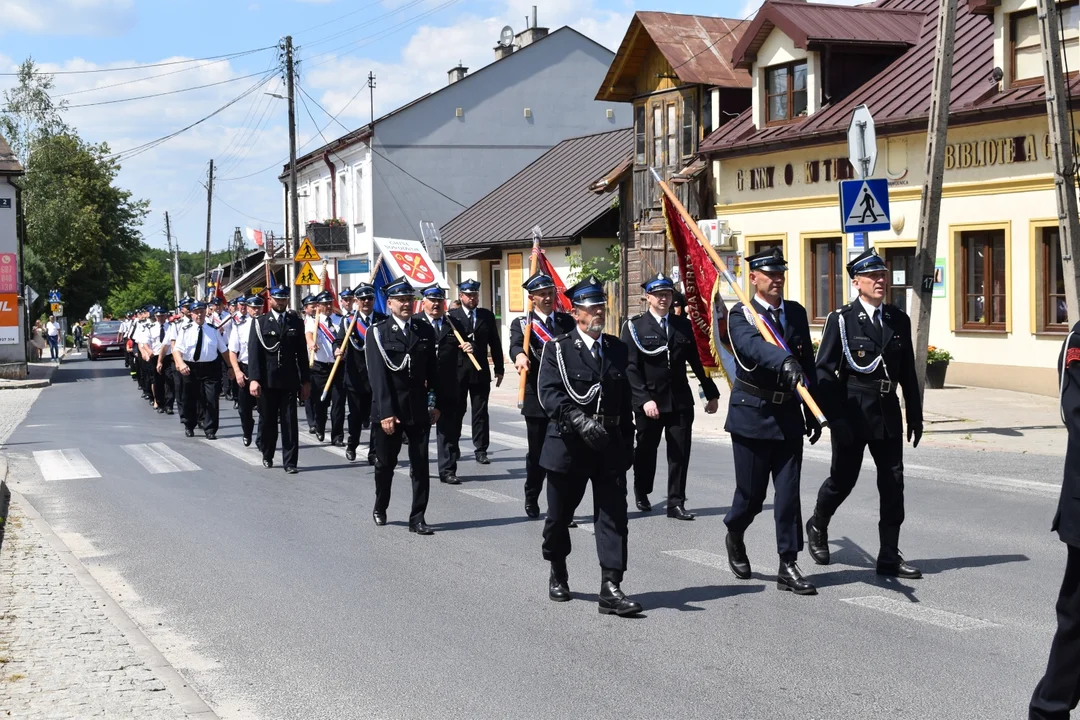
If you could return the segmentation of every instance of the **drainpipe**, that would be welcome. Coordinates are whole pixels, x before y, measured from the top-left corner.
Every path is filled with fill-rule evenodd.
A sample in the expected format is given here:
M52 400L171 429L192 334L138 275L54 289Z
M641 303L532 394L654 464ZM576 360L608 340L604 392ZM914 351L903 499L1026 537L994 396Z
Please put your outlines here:
M330 172L331 186L331 218L335 219L337 218L336 207L336 168L329 156L329 151L323 152L323 159Z

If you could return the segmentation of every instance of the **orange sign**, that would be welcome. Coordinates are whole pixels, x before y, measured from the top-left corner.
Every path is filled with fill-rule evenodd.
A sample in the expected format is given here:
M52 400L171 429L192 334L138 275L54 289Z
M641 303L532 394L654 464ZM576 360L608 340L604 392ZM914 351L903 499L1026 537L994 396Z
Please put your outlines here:
M0 294L0 345L18 343L19 325L18 294Z
M425 285L433 282L435 278L433 273L428 267L424 259L420 254L416 253L397 251L390 253L405 275L409 278Z

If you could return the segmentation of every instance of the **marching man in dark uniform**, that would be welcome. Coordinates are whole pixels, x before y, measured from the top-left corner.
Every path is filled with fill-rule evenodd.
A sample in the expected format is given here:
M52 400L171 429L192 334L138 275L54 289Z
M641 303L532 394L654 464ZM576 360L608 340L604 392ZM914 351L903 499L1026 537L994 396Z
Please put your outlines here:
M251 326L248 342L248 392L260 401L259 433L264 467L271 468L277 445L279 424L281 432L283 462L286 474L295 474L297 470L299 440L297 416L298 398L305 401L310 393L310 373L303 321L298 314L288 308L289 287L282 285L270 290L271 310L255 319Z
M305 328L309 350L313 348L314 358L311 368L313 401L315 413L316 436L321 443L324 439L328 413L331 427L331 443L336 446L344 446L345 404L343 372L335 373L325 400L323 397L335 359L335 347L340 345L343 335L340 326L342 318L332 311L333 297L329 291L324 291L314 298L317 308L315 317L307 319Z
M243 313L236 319L228 333L228 360L233 371L233 376L238 388L236 397L241 425L244 446L250 446L255 428L254 411L258 401L248 392L249 352L249 343L252 335L251 326L257 319L247 313L250 307L257 316L257 309L263 300L257 296L250 298L240 297L237 303ZM256 447L260 445L261 436L257 436Z
M1035 689L1029 708L1029 720L1066 720L1080 700L1080 323L1076 323L1064 343L1058 360L1061 415L1067 430L1067 443L1062 490L1052 528L1067 547L1066 567L1056 606L1058 625L1051 646L1046 672Z
M440 417L443 394L454 390L438 384L435 334L430 324L412 316L412 306L416 291L405 278L399 278L384 286L390 317L373 325L369 331L372 347L365 354L373 396L372 432L375 438L376 459L375 468L376 498L372 517L377 526L385 526L393 476L404 435L409 437L408 450L413 494L409 522L409 532L431 536L434 532L425 520L430 484L428 458L428 445L431 427Z
M309 434L316 434L316 416L314 392L310 392L303 401L305 410L305 417ZM301 319L305 325L305 333L309 319L315 319L317 308L314 295L308 294L302 300L302 314ZM312 350L309 345L307 352L309 367L313 364L314 359Z
M467 404L471 403L471 424L475 458L479 464L490 464L487 452L489 445L489 423L488 402L491 386L491 371L486 360L490 351L495 378L496 387L500 386L504 376L503 353L499 337L497 320L491 310L478 307L480 283L475 280L467 280L458 285L461 308L450 311L449 315L458 327L464 328L463 336L475 349L474 355L482 367L478 371L463 352L458 361L458 401L456 405L457 414L463 419Z
M181 329L173 346L173 353L176 370L185 377L184 407L185 432L188 437L194 436L194 427L201 420L206 439L215 440L219 422L219 400L222 378L222 357L227 351L226 343L220 332L206 322L206 303L196 302L191 305L194 322ZM202 404L201 418L198 406L201 398Z
M459 343L454 333L453 321L446 316L446 294L444 288L433 286L423 290L424 318L435 331L438 383L442 387L455 388L457 380L458 364L462 354L472 352L472 346L469 342ZM449 484L461 484L456 474L458 460L460 456L459 444L461 428L460 415L453 403L457 400L456 393L447 391L436 428L437 456L440 481Z
M636 448L634 458L634 489L637 508L644 513L652 510L648 495L652 492L660 435L666 433L668 469L667 516L681 520L693 520L695 515L684 508L694 412L694 398L688 382L686 368L688 363L698 380L707 400L705 411L710 414L717 412L719 392L702 365L690 321L687 317L670 313L674 290L673 281L659 273L642 284L650 309L626 321L621 338L629 350L628 374L633 391L636 433Z
M527 370L525 391L521 413L525 418L528 446L526 458L526 475L524 491L526 516L537 519L540 513L539 500L546 472L540 464L540 457L549 423L549 417L540 404L537 392L537 381L542 353L546 344L556 336L572 332L577 323L571 315L554 311L556 289L554 279L540 271L524 281L523 287L530 297L533 312L527 318L523 315L511 322L509 353L518 371ZM532 323L528 355L524 348L524 329L528 323Z
M539 400L550 420L539 464L548 471L547 503L548 509L543 535L543 557L550 562L549 599L559 602L571 600L566 559L572 550L568 525L590 481L593 494L595 541L602 571L598 612L628 617L640 613L643 607L625 596L620 587L627 564L627 506L625 473L631 463L633 448L632 393L627 376L627 348L618 338L603 333L606 310L606 294L603 285L591 276L565 291L574 305L575 329L557 337L544 346L538 377Z
M923 433L921 395L916 372L910 318L898 307L884 303L888 279L887 266L874 249L868 250L846 265L859 298L828 315L816 359L817 388L815 393L830 423L832 442L831 473L818 492L815 512L806 524L809 552L816 563L826 566L830 561L827 530L833 515L855 487L867 446L875 462L880 500L878 574L913 579L922 577L920 570L904 561L898 548L900 528L904 518L903 447L904 438L897 386L903 390L907 418L907 438L916 448Z
M362 430L371 421L372 393L366 363L367 338L371 325L387 317L374 311L375 288L367 283L360 283L353 290L345 289L339 294L340 300L352 302L352 313L342 318L339 333L342 338L355 316L356 325L347 342L340 345L335 352L344 354L344 385L348 407L348 438L346 448L346 459L354 462ZM370 466L375 464L373 432L369 436L368 459Z
M742 302L734 305L729 316L729 336L738 367L731 392L725 429L731 434L737 488L725 522L728 532L725 543L731 570L739 580L752 577L743 534L762 509L771 475L774 483L774 512L779 560L777 588L803 595L817 594L814 585L804 577L796 562L803 545L800 488L804 432L813 444L820 438L821 428L809 410L801 406L796 390L801 381L813 390L813 375L804 374L804 367L812 372L814 359L806 311L800 304L783 298L787 267L780 248L771 248L746 258L754 307L789 349L767 343Z
M173 415L173 408L175 400L173 375L175 367L174 361L171 355L163 356L164 345L171 325L168 320L168 311L164 308L156 308L156 319L150 330L150 355L148 359L148 364L152 371L154 395L157 406L157 413Z

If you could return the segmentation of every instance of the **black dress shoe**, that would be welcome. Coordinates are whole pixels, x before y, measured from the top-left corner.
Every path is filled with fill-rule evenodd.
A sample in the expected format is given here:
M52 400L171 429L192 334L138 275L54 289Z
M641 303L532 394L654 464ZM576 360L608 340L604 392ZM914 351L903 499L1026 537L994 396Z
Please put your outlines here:
M284 470L286 474L296 474L299 472L298 471L297 467L293 466L286 466Z
M370 453L367 457L368 464L373 467L376 463L376 456L374 453Z
M603 580L601 587L598 604L599 613L608 615L613 614L623 617L636 615L642 613L642 606L626 597L621 590L619 584L611 580Z
M916 567L900 559L898 562L878 562L876 569L877 575L896 577L903 579L922 579L922 572Z
M815 563L819 565L828 565L831 560L831 556L828 542L827 525L823 523L815 514L807 522L806 526L808 550Z
M486 451L479 451L475 453L475 459L478 464L485 465L490 464L490 460Z
M742 536L728 532L726 536L725 541L728 557L729 566L734 575L740 579L750 579L752 575L751 568L746 551Z
M667 509L667 517L687 521L691 521L695 519L696 515L692 512L686 511L682 505L676 505Z
M410 523L409 530L411 533L415 533L421 535L433 535L435 531L422 520L415 523Z
M535 501L525 501L525 512L528 517L534 519L538 518L540 514L540 509L538 503Z
M216 433L212 431L208 431L206 432L205 433L205 438L209 440L216 440Z
M383 511L374 510L373 513L373 517L374 523L378 526L385 526L387 522L386 513Z
M817 594L815 586L804 577L796 561L781 561L777 578L777 586L779 590L792 592L798 595L813 595Z
M336 439L332 440L331 445L335 447L343 447L345 446L345 442L344 440L339 438L340 439Z
M316 428L315 436L320 443L325 441L325 431L321 431Z
M164 407L157 407L156 410L158 414L163 414L166 412L165 411Z
M639 511L644 512L652 512L652 506L647 496L645 495L636 495L636 506Z
M352 462L356 460L356 455L355 448L347 448L345 452L345 456L348 461Z
M559 573L553 567L549 577L549 599L556 602L565 602L573 599L568 586L568 576L564 573Z
M449 473L440 477L440 481L443 483L453 485L457 485L461 484L460 479L453 473Z
M165 410L165 414L169 415L173 415L174 411L172 407L166 407Z
M250 436L244 436L243 439L243 443L245 447L249 447L251 445L252 439Z
M272 468L274 463L273 459L263 459L262 464L264 468Z
M314 434L316 433L316 429L315 426L309 426L309 431L308 429L309 434Z
M188 437L194 437L194 430L190 428L185 428L185 436Z

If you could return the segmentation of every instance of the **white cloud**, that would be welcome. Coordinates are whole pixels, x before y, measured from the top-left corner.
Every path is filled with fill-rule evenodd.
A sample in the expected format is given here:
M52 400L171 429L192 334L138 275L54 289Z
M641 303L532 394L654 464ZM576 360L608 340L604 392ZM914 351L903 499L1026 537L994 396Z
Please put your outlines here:
M3 20L3 29L42 35L69 35L114 36L122 35L134 25L136 12L133 0L0 0L0 16Z

